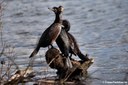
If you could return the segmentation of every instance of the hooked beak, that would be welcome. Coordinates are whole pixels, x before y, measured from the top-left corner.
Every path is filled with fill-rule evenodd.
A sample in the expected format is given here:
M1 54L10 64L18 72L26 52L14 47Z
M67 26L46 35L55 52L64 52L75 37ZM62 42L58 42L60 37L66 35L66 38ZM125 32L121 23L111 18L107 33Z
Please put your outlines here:
M50 8L48 8L49 10L54 11L54 9Z

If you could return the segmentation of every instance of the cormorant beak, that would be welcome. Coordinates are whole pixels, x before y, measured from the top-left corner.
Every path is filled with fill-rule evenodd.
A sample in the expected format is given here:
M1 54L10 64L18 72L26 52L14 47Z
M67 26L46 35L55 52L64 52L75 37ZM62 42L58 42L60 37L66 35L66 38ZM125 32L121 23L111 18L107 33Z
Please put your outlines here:
M48 8L49 10L54 11L54 9L50 8Z

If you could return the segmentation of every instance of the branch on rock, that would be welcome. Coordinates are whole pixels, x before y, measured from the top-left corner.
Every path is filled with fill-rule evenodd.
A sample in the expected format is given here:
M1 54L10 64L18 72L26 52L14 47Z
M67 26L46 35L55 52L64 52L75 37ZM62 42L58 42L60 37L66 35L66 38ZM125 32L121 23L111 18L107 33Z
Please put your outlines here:
M20 70L17 70L14 75L12 75L10 79L9 78L8 82L7 82L3 85L16 85L16 84L29 81L29 79L35 76L35 75L31 67L28 67L28 68ZM25 81L25 79L26 79L26 80Z
M61 55L58 49L54 48L49 49L46 53L45 58L46 56L46 61L49 66L54 69L57 69L57 76L60 78L58 79L63 81L63 82L68 80L72 80L76 78L78 78L78 76L86 76L87 72L87 69L92 65L94 61L93 59L89 59L88 61L84 61L80 60L82 61L76 61L78 60L71 59L71 62L73 66L73 68L68 68L68 66L66 66L66 58Z

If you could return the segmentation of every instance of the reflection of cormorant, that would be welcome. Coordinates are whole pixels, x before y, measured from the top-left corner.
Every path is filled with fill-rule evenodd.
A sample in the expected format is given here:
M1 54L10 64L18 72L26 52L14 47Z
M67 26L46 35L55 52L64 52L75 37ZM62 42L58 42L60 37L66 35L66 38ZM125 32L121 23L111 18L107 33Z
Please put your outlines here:
M54 41L55 42L56 39L59 35L61 31L62 25L61 14L63 11L63 7L61 6L58 7L54 7L51 9L49 10L52 10L55 14L56 18L55 16L55 20L54 23L47 28L44 32L39 40L39 41L36 48L35 49L30 56L31 57L32 57L37 54L41 46L42 47L46 47L50 45L53 47L52 45Z
M74 54L75 56L78 55L78 57L82 60L86 61L89 60L87 53L86 55L82 54L82 52L80 50L76 40L73 35L68 32L70 29L70 22L67 20L63 20L62 23L63 27L64 25L63 29L65 29L68 37L69 38L70 48L69 52L72 54L70 55Z

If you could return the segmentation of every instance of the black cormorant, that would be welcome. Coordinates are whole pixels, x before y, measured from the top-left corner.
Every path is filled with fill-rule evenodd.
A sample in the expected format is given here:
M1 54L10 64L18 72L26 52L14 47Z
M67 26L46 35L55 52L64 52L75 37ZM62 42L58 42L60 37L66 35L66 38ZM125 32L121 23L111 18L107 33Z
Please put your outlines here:
M55 22L54 20L53 24L50 25L43 33L39 40L37 45L35 49L31 54L30 57L32 57L37 54L41 46L42 47L46 47L50 45L53 47L52 45L54 41L55 43L55 41L59 35L61 31L62 26L62 22L61 18L62 18L61 14L63 11L63 7L61 6L57 7L53 7L52 9L48 8L51 10L55 13Z
M69 56L70 45L68 36L67 35L66 30L62 28L60 33L57 39L56 38L56 42L59 48L63 55L64 56L66 57L66 63L68 67L72 68L72 66Z
M72 34L68 32L70 29L70 22L68 20L64 20L63 19L62 24L64 27L61 29L65 29L66 32L69 39L70 46L69 53L71 53L70 57L71 56L72 56L73 53L76 57L77 54L78 56L81 60L85 61L89 60L87 53L86 55L82 54L82 52L80 50L76 40Z

